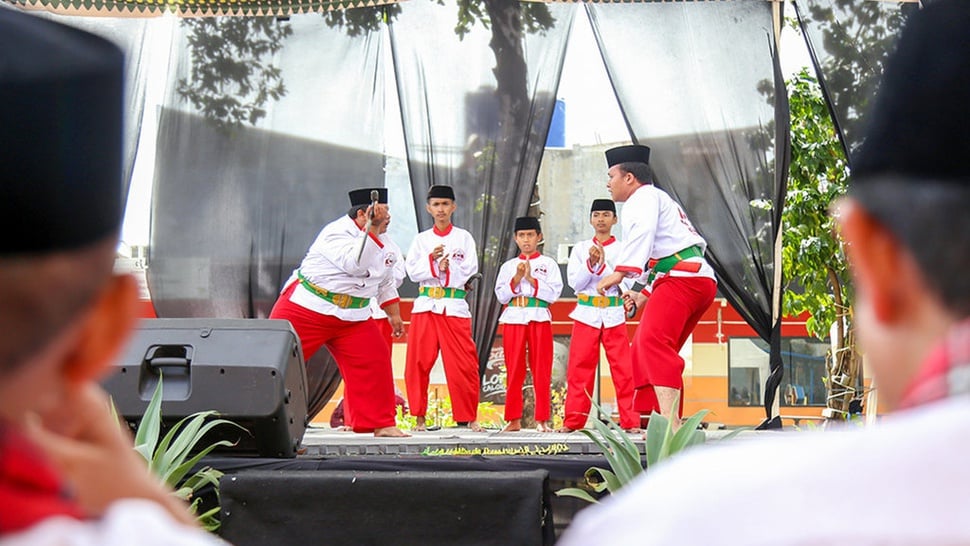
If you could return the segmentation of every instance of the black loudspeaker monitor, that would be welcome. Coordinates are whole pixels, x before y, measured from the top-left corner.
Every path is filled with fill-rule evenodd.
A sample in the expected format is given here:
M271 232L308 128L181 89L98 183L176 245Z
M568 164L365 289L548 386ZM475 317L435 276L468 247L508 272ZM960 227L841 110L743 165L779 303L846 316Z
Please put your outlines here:
M142 322L115 365L115 372L103 382L120 414L133 428L137 426L161 377L163 382L162 416L164 429L168 429L182 418L197 412L212 410L247 429L249 433L227 425L217 426L205 436L202 445L225 439L236 443L234 447L220 448L215 452L231 455L271 457L295 457L307 427L307 396L306 377L300 342L288 321L255 319L208 319L149 319Z
M393 545L398 546L524 546L552 544L555 539L551 512L548 471L436 471L248 470L223 476L220 483L221 513L221 536L236 546L251 546L295 544L325 544L329 546Z

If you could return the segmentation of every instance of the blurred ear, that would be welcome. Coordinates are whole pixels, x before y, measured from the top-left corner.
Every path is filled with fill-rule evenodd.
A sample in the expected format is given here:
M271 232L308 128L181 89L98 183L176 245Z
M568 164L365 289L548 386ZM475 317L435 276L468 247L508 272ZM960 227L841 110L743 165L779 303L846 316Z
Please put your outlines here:
M872 305L877 320L887 324L894 323L908 312L909 294L921 280L913 278L914 270L906 257L906 252L892 233L861 206L850 198L839 202L836 208L842 235L846 243L846 251L859 292L864 291Z
M84 317L84 323L74 349L64 363L64 375L70 381L78 383L98 379L111 364L122 345L126 342L137 319L137 310L138 288L136 280L131 275L118 275L112 277L97 298L92 307Z

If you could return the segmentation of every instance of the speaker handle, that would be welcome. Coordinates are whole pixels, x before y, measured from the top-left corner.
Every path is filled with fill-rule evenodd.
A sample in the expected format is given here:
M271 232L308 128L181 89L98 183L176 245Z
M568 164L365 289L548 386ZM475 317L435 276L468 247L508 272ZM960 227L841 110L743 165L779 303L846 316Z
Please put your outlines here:
M163 357L158 357L146 359L147 365L152 368L158 368L177 367L184 368L189 367L190 363L189 359L185 358L171 357Z

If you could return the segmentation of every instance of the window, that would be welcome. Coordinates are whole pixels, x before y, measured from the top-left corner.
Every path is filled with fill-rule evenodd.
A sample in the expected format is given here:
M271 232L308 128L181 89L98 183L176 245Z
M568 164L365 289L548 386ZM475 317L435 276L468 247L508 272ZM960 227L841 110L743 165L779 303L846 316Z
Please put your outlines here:
M783 338L781 342L781 353L784 369L784 374L780 388L781 406L806 405L825 405L825 388L823 380L826 374L825 366L829 343L812 338ZM730 406L761 406L764 400L764 384L769 372L769 344L760 338L731 338L729 342L729 386L728 398Z

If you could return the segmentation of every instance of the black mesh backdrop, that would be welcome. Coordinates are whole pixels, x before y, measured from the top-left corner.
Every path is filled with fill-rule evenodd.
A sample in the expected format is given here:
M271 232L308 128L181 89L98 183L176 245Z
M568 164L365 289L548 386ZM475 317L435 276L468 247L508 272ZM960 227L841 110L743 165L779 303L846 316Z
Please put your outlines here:
M473 313L473 335L478 348L480 367L487 361L501 309L493 291L499 266L515 252L511 231L514 218L528 212L553 108L575 5L510 2L506 0L485 0L480 4L492 23L487 27L476 23L462 39L454 31L458 9L454 2L402 2L400 15L391 23L391 37L413 193L420 229L431 227L431 220L424 210L426 189L434 183L454 186L458 206L454 223L470 231L478 244L480 270L484 276L468 299ZM546 29L538 32L523 30L547 20Z
M779 296L774 289L774 248L785 191L788 162L788 117L787 96L779 69L771 3L760 0L734 1L586 5L617 97L634 141L652 147L651 162L657 174L659 186L670 193L683 207L709 245L707 256L718 274L720 291L763 338L770 341L780 335L780 328L772 319L772 302ZM775 387L781 380L781 353L774 349L770 358L772 373L767 380L765 408L770 419Z
M151 265L147 277L159 317L267 317L280 289L322 226L348 210L347 190L367 185L384 186L383 157L384 90L380 32L367 32L355 37L327 27L319 14L293 15L289 20L234 18L182 20L175 48L177 67L159 125L151 227ZM324 349L307 366L310 415L318 413L340 383L339 371ZM179 81L200 96L197 106L179 98Z
M796 14L815 69L839 136L851 165L853 154L862 141L863 117L869 106L869 100L875 97L884 62L894 45L896 37L906 17L919 7L915 2L892 2L873 0L795 0Z

